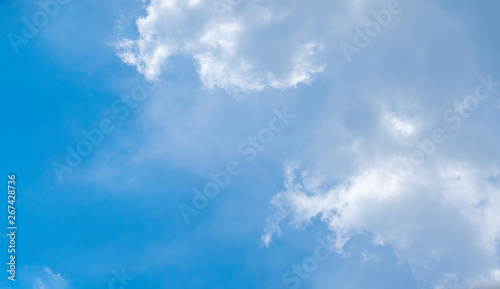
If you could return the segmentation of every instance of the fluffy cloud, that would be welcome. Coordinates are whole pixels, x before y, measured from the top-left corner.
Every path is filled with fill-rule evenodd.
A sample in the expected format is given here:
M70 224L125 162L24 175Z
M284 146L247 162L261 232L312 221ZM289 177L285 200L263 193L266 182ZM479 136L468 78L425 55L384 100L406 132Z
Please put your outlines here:
M348 240L357 234L368 232L374 235L374 244L390 244L402 261L408 261L417 277L437 282L449 274L457 274L468 281L496 280L498 283L498 242L500 235L500 213L497 209L500 205L500 183L491 179L498 177L499 171L495 169L485 171L472 167L468 164L447 162L432 165L407 178L391 175L391 169L383 164L362 170L357 174L334 185L327 185L312 174L305 171L300 172L295 163L287 165L285 190L277 194L272 200L277 209L275 217L266 230L263 240L269 245L272 234L277 233L278 223L287 218L293 223L298 224L309 221L318 216L336 235L336 249L340 251Z
M500 191L497 146L500 138L489 123L496 119L498 107L480 103L480 111L465 121L459 133L448 131L451 139L409 177L399 177L397 164L416 147L415 142L429 136L432 129L441 125L443 112L461 102L475 87L477 74L490 72L477 67L475 45L467 31L455 17L431 1L402 2L404 10L380 36L347 66L339 47L340 42L353 42L353 27L361 27L371 19L370 11L386 8L386 1L244 1L221 14L211 12L218 1L167 1L151 0L146 15L138 20L139 36L136 40L124 39L116 45L122 61L134 66L150 80L158 79L168 69L169 61L175 55L189 56L196 61L198 75L206 88L220 87L230 92L263 90L267 87L284 89L311 82L321 71L332 80L331 92L320 109L312 111L298 111L299 115L309 114L306 118L313 119L307 130L296 132L301 151L286 146L286 153L301 163L290 162L285 169L285 189L272 198L274 211L262 238L268 246L276 234L281 234L285 221L295 225L308 224L318 219L328 225L337 242L336 250L341 251L350 239L367 232L373 235L373 244L390 244L402 262L408 262L417 278L432 285L437 289L473 285L494 289L500 282L498 256ZM242 124L256 117L249 113L242 117L242 108L229 104L231 114L223 115L218 111L228 106L226 98L209 97L209 105L199 99L195 109L173 109L173 101L159 98L145 118L163 126L172 137L151 142L166 147L178 143L175 155L190 154L207 142L229 143L225 135L233 135L242 129L231 126L239 115ZM207 119L216 115L214 130L206 130ZM164 115L167 110L171 116L181 110L184 122ZM310 89L302 98L309 99L317 90ZM199 158L192 166L201 167Z
M220 87L230 92L241 91L260 91L267 87L282 89L294 87L301 83L309 83L315 74L323 72L325 68L324 53L327 42L336 44L333 40L351 29L341 23L356 21L361 17L357 13L362 4L368 3L372 5L382 1L337 1L337 3L309 3L302 1L276 1L272 3L259 1L230 1L218 0L208 1L152 0L147 7L147 14L137 20L139 35L135 40L124 38L116 44L117 53L124 62L135 67L150 80L156 80L168 67L169 58L178 55L189 55L196 61L200 78L206 88Z
M302 152L293 156L301 162L288 162L285 167L284 189L270 199L274 210L262 237L263 243L269 246L275 235L281 235L285 224L299 227L318 221L325 223L331 231L338 252L345 250L348 241L361 235L371 234L374 245L390 245L402 263L408 263L417 279L438 289L495 288L500 285L499 264L500 218L500 171L498 167L499 157L492 148L499 143L499 136L488 122L496 118L497 108L487 104L498 101L498 93L479 104L479 108L473 112L468 111L460 127L456 129L442 118L443 112L450 108L459 113L463 107L459 105L468 93L469 89L449 99L441 98L431 106L425 104L437 98L432 94L413 91L418 97L408 97L408 90L400 90L394 87L386 96L366 91L368 98L359 103L333 100L324 109L324 113L309 135L311 145ZM422 152L422 143L430 138L436 128L442 129L447 137L443 144L434 143L428 155ZM401 172L401 160L408 159L418 150L424 158L411 174ZM377 91L385 91L378 86Z
M458 25L453 16L445 13L438 7L426 3L414 11L407 11L398 28L379 45L366 50L362 64L354 63L346 70L349 76L339 76L317 121L307 136L309 145L302 151L291 156L299 161L286 163L284 188L270 200L274 210L262 237L263 244L271 245L273 236L283 234L285 223L298 227L318 221L325 223L332 232L337 251L342 252L349 240L368 233L373 237L373 245L389 244L402 262L407 262L418 280L437 289L486 288L495 288L500 285L499 268L500 213L497 208L500 204L499 157L493 148L500 138L491 124L497 118L498 110L493 104L498 101L498 90L487 100L481 101L474 112L468 111L459 128L454 129L443 118L443 113L450 109L457 114L462 113L463 101L478 85L474 56L467 34L450 32ZM436 152L427 157L412 175L400 177L400 161L408 158L424 139L429 138L435 128L442 128L448 137L445 143L436 146ZM445 71L455 79L468 79L462 83L448 82L434 63L436 55L444 62L452 62L460 57L450 52L437 51L434 39L435 35L446 35L446 51L452 51L458 43L462 43L462 56L466 61L457 63L457 70L450 68ZM424 13L431 19L428 24L418 21L414 13ZM404 74L408 67L419 67L420 72ZM404 57L395 59L396 51L395 47L404 51ZM411 34L416 40L403 44L406 36ZM435 32L431 26L441 23Z

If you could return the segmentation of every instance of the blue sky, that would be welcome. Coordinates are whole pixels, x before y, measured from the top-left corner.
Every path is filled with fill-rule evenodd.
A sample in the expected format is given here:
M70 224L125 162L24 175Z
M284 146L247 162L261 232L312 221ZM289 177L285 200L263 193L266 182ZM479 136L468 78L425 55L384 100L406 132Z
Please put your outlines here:
M500 289L500 165L499 143L500 82L497 1L357 0L314 1L202 0L100 1L4 1L0 2L1 25L2 143L1 173L16 174L17 197L16 282L1 278L0 288L66 289L73 288L315 288L364 289L369 288ZM0 257L8 263L7 237L0 237Z

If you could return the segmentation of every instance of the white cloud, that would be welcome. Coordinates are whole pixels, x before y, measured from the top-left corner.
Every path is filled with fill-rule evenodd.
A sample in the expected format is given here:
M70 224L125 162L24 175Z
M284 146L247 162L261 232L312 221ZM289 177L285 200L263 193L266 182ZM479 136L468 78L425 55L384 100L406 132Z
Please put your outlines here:
M281 234L285 220L296 226L308 224L317 218L327 224L337 239L337 250L341 251L349 239L366 232L372 234L376 245L390 244L402 262L407 261L418 278L440 288L452 284L480 284L485 289L500 282L498 261L499 215L499 196L498 171L484 160L498 161L496 137L462 127L461 134L448 142L411 177L404 179L394 177L395 163L415 149L415 140L422 140L441 120L442 114L454 101L463 99L474 87L470 84L479 73L466 29L434 3L425 1L405 1L405 11L366 50L348 68L338 49L338 42L353 40L352 28L370 19L369 10L385 8L386 1L333 1L329 3L277 1L248 1L236 7L224 19L209 15L211 1L189 2L152 0L147 15L137 21L140 34L136 40L122 40L117 47L123 61L135 66L149 79L156 79L168 68L168 59L174 55L187 55L196 61L200 79L207 88L221 87L228 91L259 91L269 87L284 89L311 82L315 75L322 72L328 73L332 81L331 91L320 110L298 112L315 116L307 131L298 131L303 151L287 147L287 154L297 158L308 169L300 170L296 162L287 164L285 171L285 189L271 200L275 210L262 237L263 244L270 245L275 235ZM241 117L244 108L229 105L223 98L182 96L196 104L186 109L175 105L173 98L157 98L145 118L164 128L158 138L149 142L169 153L161 157L173 159L184 154L195 158L178 162L205 170L201 156L216 155L205 149L207 142L223 146L223 152L234 150L229 138L242 130L231 126L239 118L238 126L255 121L251 114ZM304 100L319 95L303 95ZM486 139L478 145L473 140ZM493 117L481 112L484 119ZM224 110L235 112L224 116ZM306 93L318 93L312 89Z
M415 131L415 125L412 123L406 120L404 120L393 115L388 113L384 116L384 120L392 133L397 137L407 137L412 135Z
M464 281L476 283L500 282L495 276L499 269L498 262L498 242L500 238L500 213L497 209L500 205L500 183L491 181L491 177L499 175L497 169L486 171L474 167L470 164L447 161L432 164L407 179L391 175L391 168L383 163L377 163L371 168L364 169L328 189L320 190L306 186L309 176L297 178L298 171L294 165L288 165L286 171L285 190L277 194L272 201L278 211L264 232L263 240L267 245L271 241L271 237L279 228L278 224L287 218L294 224L306 223L317 217L327 224L336 237L336 250L341 251L348 240L360 233L369 232L378 237L375 243L387 243L391 245L400 259L409 263L416 277L437 284L450 274L458 274Z
M206 88L220 87L230 92L241 91L260 91L267 87L273 87L281 90L294 87L301 83L310 83L315 74L323 72L325 68L324 50L328 41L334 47L339 36L349 32L352 27L345 25L346 19L357 21L361 3L383 3L379 0L365 1L341 1L337 3L292 3L285 1L264 2L260 1L214 1L202 0L196 1L152 0L147 7L147 14L137 20L139 35L135 40L123 38L116 45L117 53L124 62L135 67L150 80L157 80L167 68L169 59L176 55L189 55L197 61L199 76ZM217 14L217 7L222 7L223 11Z

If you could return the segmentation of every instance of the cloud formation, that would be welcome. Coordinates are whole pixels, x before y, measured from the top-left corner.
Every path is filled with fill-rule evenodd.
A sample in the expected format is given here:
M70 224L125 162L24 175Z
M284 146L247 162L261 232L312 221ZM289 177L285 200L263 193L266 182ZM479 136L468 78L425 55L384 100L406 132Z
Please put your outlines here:
M365 234L373 236L373 245L390 245L402 264L407 262L418 280L437 289L450 288L493 288L500 285L499 247L500 235L500 170L498 166L498 157L492 149L492 145L499 142L499 136L491 133L495 128L485 124L485 120L495 120L498 108L487 104L498 101L498 93L492 86L480 83L494 82L497 78L489 76L490 82L480 76L472 88L448 100L444 98L435 101L434 106L424 105L435 96L414 91L416 98L396 97L402 93L393 88L391 97L367 93L373 97L355 110L346 109L353 104L335 101L325 107L324 115L311 136L310 146L299 158L304 167L293 161L286 164L284 189L270 200L274 210L262 237L263 244L270 246L274 236L282 234L284 222L299 227L318 221L325 223L332 232L337 252L342 252L349 240ZM487 93L489 87L492 94L473 105L461 105L474 99L474 91ZM479 143L472 140L481 138L489 141ZM364 117L358 116L360 108ZM385 105L392 102L392 107Z
M211 12L218 1L152 1L148 4L147 15L138 19L139 36L135 40L123 39L116 45L119 56L151 80L159 79L169 66L169 61L176 55L188 56L195 60L198 76L206 89L219 87L229 92L247 91L258 92L270 87L283 90L304 83L313 83L314 77L322 73L332 78L331 92L319 111L301 113L314 115L310 129L298 132L301 152L287 147L290 158L300 160L286 164L284 189L272 198L273 212L262 239L269 246L275 235L280 234L286 221L294 225L308 224L318 219L327 224L336 240L336 249L341 252L349 240L364 232L373 235L373 244L390 244L402 262L408 262L417 278L439 289L472 285L486 288L499 285L498 241L500 237L499 191L500 187L495 144L500 142L491 125L484 125L496 119L498 107L481 102L477 113L465 118L459 132L447 131L450 140L407 177L398 176L398 162L408 157L418 142L430 136L434 128L441 127L443 112L451 108L454 115L463 114L463 98L474 92L477 74L490 72L478 67L475 46L469 33L455 15L430 1L412 1L401 1L402 13L394 14L389 28L385 27L354 61L347 63L338 44L344 42L351 43L360 27L373 20L373 10L386 9L388 1L319 1L312 3L301 1L244 1L221 14ZM211 115L225 107L231 107L231 115L218 115L217 132L234 122L233 114L241 115L244 109L229 105L224 98L209 97L207 101L217 105L208 105L199 98L193 103L201 103L182 128L174 127L179 121L167 121L164 111L176 111L169 105L155 105L145 118L167 126L166 131L177 133L168 141L156 141L164 147L179 141L179 151L188 151L190 156L200 145L192 139L221 140L221 135L233 135L238 129L229 129L216 138L206 130L184 129L203 127ZM485 141L477 144L471 140L481 138ZM200 159L191 166L200 166ZM173 100L160 100L165 104Z
M382 1L337 1L337 3L308 3L301 1L276 1L272 3L260 1L206 1L152 0L147 7L147 14L137 20L138 38L134 40L127 38L121 39L116 45L117 53L124 62L135 67L149 80L157 80L168 67L169 59L177 55L189 55L196 61L200 78L206 88L219 87L231 92L240 91L260 91L267 87L282 89L294 87L301 83L310 83L315 74L323 72L325 68L324 54L327 42L332 42L332 35L342 35L347 29L341 23L346 20L353 21L360 17L357 13L362 4L368 3L372 5ZM315 27L323 27L324 31L315 31Z
M278 209L275 217L266 230L263 240L268 246L271 239L271 234L277 233L278 223L287 218L293 223L297 224L310 222L314 218L318 218L323 222L335 233L337 250L341 252L345 244L351 237L367 232L374 234L373 242L378 245L390 244L400 259L409 263L417 277L438 282L449 274L457 274L468 281L480 282L485 280L498 282L498 241L500 237L500 214L497 209L500 204L500 183L492 180L500 175L497 169L486 171L464 163L443 162L429 166L408 178L394 177L389 169L382 164L359 172L348 179L324 189L325 184L306 171L298 170L297 164L287 164L285 189L272 198L272 204Z

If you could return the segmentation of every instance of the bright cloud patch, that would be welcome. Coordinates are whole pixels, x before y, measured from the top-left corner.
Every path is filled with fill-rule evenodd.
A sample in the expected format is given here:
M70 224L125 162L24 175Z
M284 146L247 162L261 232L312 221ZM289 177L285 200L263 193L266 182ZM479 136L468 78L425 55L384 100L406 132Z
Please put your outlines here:
M176 55L189 55L197 61L199 76L206 88L220 87L228 91L259 91L267 87L282 89L294 87L301 83L309 83L315 74L323 72L325 67L324 52L326 48L326 42L331 42L331 48L337 45L332 36L341 34L350 27L340 24L357 20L356 10L360 9L360 2L377 3L381 1L341 1L337 3L319 3L315 4L303 2L275 1L271 3L258 1L202 1L152 0L147 8L147 14L137 20L139 36L136 40L123 39L116 44L117 53L125 63L135 66L149 80L156 80L167 68L169 59Z
M443 282L449 283L451 277L457 285L476 284L487 285L494 281L499 285L498 270L498 241L500 237L500 214L497 208L500 206L500 183L493 181L499 170L483 171L466 164L449 162L444 165L431 166L406 178L391 175L389 168L382 165L363 170L338 184L333 185L328 189L324 189L326 183L319 183L306 172L299 173L297 164L287 165L285 190L277 194L271 201L277 210L274 218L269 224L262 239L267 245L271 241L272 235L279 232L279 223L288 218L292 224L308 222L314 218L318 217L329 226L336 236L336 250L341 251L348 240L357 234L368 232L374 235L374 244L391 244L400 259L409 263L416 276L435 285L435 288L444 288Z

